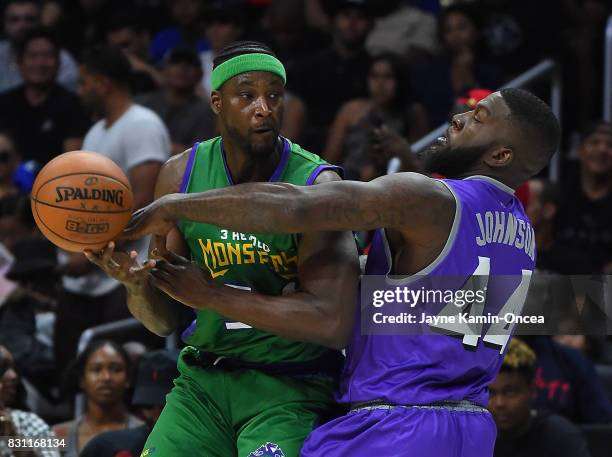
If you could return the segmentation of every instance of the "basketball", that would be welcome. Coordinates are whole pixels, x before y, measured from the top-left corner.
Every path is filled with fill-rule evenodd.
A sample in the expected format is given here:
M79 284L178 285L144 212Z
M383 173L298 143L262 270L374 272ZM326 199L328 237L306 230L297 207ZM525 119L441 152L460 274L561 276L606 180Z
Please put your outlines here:
M86 151L72 151L60 155L49 162L39 173L33 185L31 196L31 208L37 226L46 237L57 246L67 251L80 252L86 249L99 250L123 231L129 222L132 210L133 196L128 179L120 167L110 159L100 154Z

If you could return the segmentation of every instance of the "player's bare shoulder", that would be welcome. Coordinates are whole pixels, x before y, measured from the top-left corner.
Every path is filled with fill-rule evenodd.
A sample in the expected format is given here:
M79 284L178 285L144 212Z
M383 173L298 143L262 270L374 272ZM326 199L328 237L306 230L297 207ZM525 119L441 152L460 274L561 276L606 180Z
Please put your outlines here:
M155 189L155 198L158 198L163 195L172 193L176 193L180 191L180 187L191 152L191 148L181 153L175 155L169 158L160 169Z
M331 169L329 169L321 172L316 178L313 183L314 184L320 184L329 182L342 181L342 179L339 174L335 171Z

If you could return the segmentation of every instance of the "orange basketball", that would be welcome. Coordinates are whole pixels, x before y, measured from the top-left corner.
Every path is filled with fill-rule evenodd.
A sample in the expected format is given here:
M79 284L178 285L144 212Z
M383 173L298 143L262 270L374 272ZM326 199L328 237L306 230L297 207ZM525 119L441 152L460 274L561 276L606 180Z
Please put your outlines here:
M60 155L49 162L39 173L33 185L31 197L31 207L37 226L50 241L59 247L68 251L80 252L86 249L99 250L123 231L130 219L133 203L133 196L128 179L119 166L110 159L100 154L86 151L72 151Z

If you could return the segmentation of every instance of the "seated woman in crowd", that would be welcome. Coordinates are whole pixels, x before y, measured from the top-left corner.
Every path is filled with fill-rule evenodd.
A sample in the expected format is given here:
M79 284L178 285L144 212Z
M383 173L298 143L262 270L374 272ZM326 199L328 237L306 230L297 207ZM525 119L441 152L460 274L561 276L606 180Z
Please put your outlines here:
M368 76L368 85L369 97L350 100L338 110L322 155L327 161L343 166L345 171L345 179L362 180L370 180L386 172L386 162L396 154L384 146L400 141L405 137L410 143L427 133L428 125L423 108L406 97L405 92L406 87L398 58L392 54L381 54L372 60Z
M13 406L18 398L18 379L12 354L4 346L0 346L0 455L11 457L17 455L21 457L59 457L57 447L53 447L23 450L16 452L14 447L9 444L11 437L52 440L56 438L47 423L43 421L40 417L33 413L17 409Z
M126 392L130 386L131 380L131 365L129 357L121 345L111 341L102 340L91 343L78 357L75 362L67 371L68 380L79 384L71 387L75 390L81 389L86 397L86 412L74 420L56 425L54 429L57 436L66 440L65 456L76 457L89 441L98 434L107 431L131 428L143 424L134 416L130 415L126 402Z
M443 10L439 22L440 39L443 49L443 54L411 66L411 86L416 98L424 105L433 128L448 120L448 116L457 97L463 96L472 88L498 89L505 81L502 69L484 61L480 37L480 19L472 4L455 4Z

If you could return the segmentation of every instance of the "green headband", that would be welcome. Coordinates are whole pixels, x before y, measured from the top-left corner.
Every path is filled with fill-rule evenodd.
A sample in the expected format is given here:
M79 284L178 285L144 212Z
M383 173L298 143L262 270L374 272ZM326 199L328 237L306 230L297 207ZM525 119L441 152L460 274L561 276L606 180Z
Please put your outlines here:
M265 71L273 73L279 76L286 84L286 73L283 64L275 57L271 55L262 53L251 53L237 56L230 59L217 66L212 72L212 89L217 90L228 80L239 74L251 71Z

